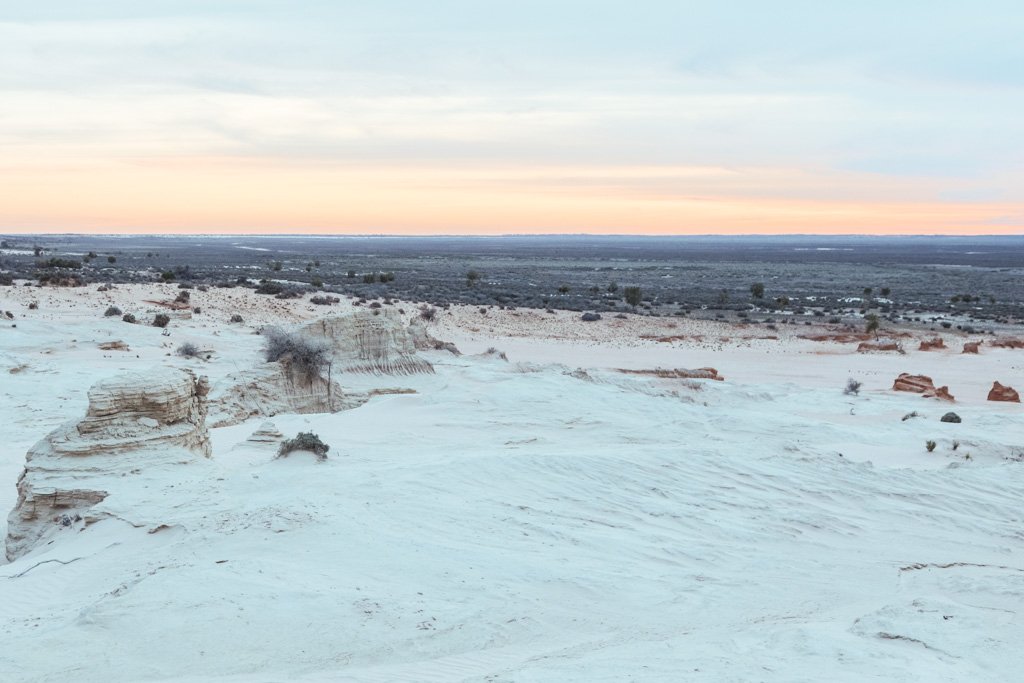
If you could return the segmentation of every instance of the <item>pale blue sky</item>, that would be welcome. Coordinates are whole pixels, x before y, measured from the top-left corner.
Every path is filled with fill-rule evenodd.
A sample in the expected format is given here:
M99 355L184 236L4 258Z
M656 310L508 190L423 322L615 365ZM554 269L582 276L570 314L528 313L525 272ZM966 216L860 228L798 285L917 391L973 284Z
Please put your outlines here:
M595 176L632 196L767 199L794 202L890 202L984 204L1015 212L1024 199L1024 6L1014 2L523 2L454 2L62 1L5 4L0 14L0 143L7 152L4 167L154 162L178 159L255 159L285 167L480 169L494 177L524 169L546 169L545 182L556 189L592 184ZM636 173L652 167L717 170L701 177ZM0 203L0 225L13 222Z

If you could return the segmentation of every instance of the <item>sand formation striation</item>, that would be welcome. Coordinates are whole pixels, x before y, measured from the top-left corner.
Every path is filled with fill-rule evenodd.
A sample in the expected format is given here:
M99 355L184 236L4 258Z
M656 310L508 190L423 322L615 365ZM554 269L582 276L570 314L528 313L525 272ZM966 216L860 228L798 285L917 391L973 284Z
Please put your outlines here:
M362 311L347 315L327 317L307 324L299 330L312 337L325 339L331 346L334 358L334 369L339 372L350 372L394 375L401 374L434 373L433 365L417 355L416 334L403 321L397 311L376 308L376 312Z

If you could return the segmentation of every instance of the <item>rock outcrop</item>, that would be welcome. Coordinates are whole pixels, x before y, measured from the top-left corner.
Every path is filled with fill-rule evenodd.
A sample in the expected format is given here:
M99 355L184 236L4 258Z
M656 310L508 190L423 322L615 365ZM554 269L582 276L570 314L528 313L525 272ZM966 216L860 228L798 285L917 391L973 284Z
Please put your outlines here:
M964 342L963 347L962 354L978 354L980 345L983 342L978 341L974 342Z
M89 405L83 420L65 424L34 445L27 454L25 468L18 481L18 501L9 518L5 555L12 560L26 553L61 529L78 528L113 514L103 507L123 494L138 496L146 488L137 481L145 472L211 456L206 421L206 397L209 387L205 377L197 377L189 370L155 369L144 373L129 373L96 383L88 392Z
M918 351L929 351L946 349L944 341L941 337L936 337L930 340L921 340Z
M376 312L360 311L346 315L327 317L307 324L299 330L313 337L326 339L334 351L334 371L383 374L402 374L433 373L433 366L416 354L417 349L415 337L396 310L376 308Z
M987 401L1008 402L1013 402L1020 403L1020 398L1018 392L1011 387L1003 385L999 382L995 381L987 397Z
M861 353L872 352L897 352L901 351L901 347L899 343L895 342L862 342L858 344L857 352Z
M238 424L253 417L270 417L283 413L296 413L303 414L336 412L356 407L365 402L366 396L345 393L337 382L320 377L308 378L289 372L287 360L259 365L251 369L230 374L216 384L210 394L210 422L213 428Z
M904 391L922 394L926 398L933 397L952 402L956 399L950 394L947 386L935 387L931 378L923 375L911 375L907 373L902 373L894 382L893 391Z
M720 375L716 368L705 367L704 368L692 369L677 368L673 369L634 370L628 369L619 369L619 372L627 374L637 374L669 379L707 379L720 381L724 381L724 376Z

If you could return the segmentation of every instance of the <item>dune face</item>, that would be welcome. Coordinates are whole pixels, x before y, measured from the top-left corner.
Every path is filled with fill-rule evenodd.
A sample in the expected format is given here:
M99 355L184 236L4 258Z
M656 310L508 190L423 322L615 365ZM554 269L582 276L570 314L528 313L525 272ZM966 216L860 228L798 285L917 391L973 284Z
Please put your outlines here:
M28 451L25 468L18 482L18 501L8 520L6 554L9 560L14 560L30 550L56 530L88 524L107 514L93 508L125 484L124 475L159 464L185 462L196 457L210 457L211 447L205 421L208 381L191 372L171 369L156 369L145 373L126 373L95 384L88 392L89 406L84 419L53 431Z

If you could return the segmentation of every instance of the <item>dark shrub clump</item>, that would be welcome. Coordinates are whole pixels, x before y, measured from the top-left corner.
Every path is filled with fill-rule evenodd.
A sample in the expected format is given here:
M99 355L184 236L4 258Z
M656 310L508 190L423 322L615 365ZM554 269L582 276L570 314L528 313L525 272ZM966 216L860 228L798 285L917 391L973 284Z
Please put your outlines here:
M308 337L299 333L289 333L274 326L263 331L265 339L264 356L267 362L285 361L291 373L296 373L308 383L321 376L322 370L330 364L330 349L326 342Z
M107 317L119 316L123 312L116 306L111 306L106 309L104 315Z
M239 314L233 314L230 319L231 324L232 323L242 323L243 319L241 315Z
M280 294L284 291L284 287L278 283L270 282L266 282L259 285L254 291L256 294L275 295Z
M329 446L322 441L315 433L309 432L300 432L294 438L284 441L281 445L278 452L278 457L285 457L292 452L300 450L313 452L319 460L326 460L326 455L329 450Z
M136 318L133 314L127 313L121 318L124 322L133 324L137 322Z
M190 358L195 357L199 355L199 350L197 346L189 341L180 345L176 350L177 355Z
M156 315L153 319L152 326L163 328L166 328L170 321L170 317L166 314L161 313Z

